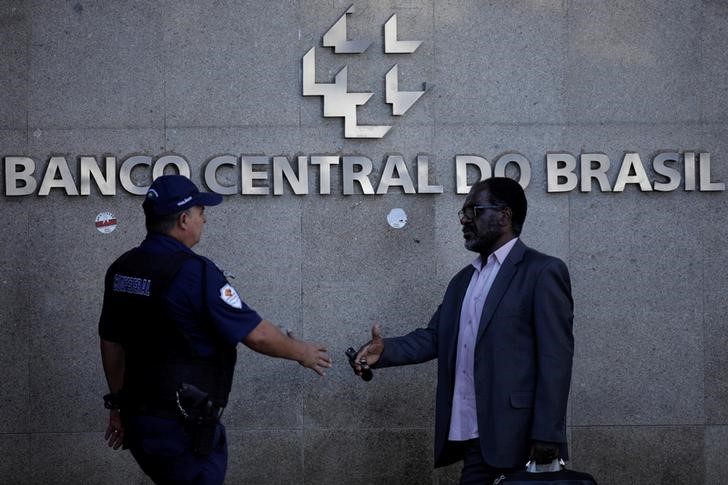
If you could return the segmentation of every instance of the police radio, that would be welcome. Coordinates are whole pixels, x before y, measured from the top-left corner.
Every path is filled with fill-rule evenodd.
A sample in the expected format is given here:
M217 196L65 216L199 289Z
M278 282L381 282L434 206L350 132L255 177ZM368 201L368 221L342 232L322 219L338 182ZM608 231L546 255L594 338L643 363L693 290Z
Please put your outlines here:
M373 373L371 369L365 361L359 363L361 367L361 378L365 381L370 381L373 377ZM357 351L353 348L349 347L345 353L349 360L350 365L355 369Z

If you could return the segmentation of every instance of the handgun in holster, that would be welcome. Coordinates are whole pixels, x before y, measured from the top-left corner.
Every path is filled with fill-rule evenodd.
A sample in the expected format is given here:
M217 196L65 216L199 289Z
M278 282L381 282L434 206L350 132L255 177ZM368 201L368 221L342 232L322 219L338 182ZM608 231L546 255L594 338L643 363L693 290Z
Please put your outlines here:
M208 394L191 384L181 383L177 390L177 405L183 417L186 429L190 435L194 452L200 455L209 455L213 448L216 430L222 409L214 405Z

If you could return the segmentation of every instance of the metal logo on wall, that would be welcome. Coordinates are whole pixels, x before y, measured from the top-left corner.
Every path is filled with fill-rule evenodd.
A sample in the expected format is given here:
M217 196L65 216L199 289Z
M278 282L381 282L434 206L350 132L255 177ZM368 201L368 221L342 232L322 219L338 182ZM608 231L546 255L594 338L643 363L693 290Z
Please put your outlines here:
M347 85L347 66L343 67L336 75L333 83L316 83L315 50L315 45L302 58L303 83L302 94L306 96L321 96L323 100L323 117L344 117L344 138L382 138L391 130L391 125L358 125L357 120L357 107L366 104L374 93L370 92L349 92ZM372 43L365 40L347 40L346 16L355 12L353 4L323 36L323 47L333 47L335 54L363 54ZM424 82L422 91L399 91L399 81L398 66L396 63L385 75L385 102L391 104L392 116L400 116L406 113L425 92L427 88ZM421 41L402 41L397 39L397 17L394 13L384 25L384 54L413 54L422 43Z
M375 170L372 159L362 154L328 153L267 156L243 153L238 155L227 154L215 156L203 163L202 180L214 192L225 195L284 195L286 185L294 195L310 193L309 170L318 178L318 194L331 194L336 182L343 195L383 195L393 189L408 194L440 194L445 191L442 185L430 182L430 155L417 153L409 165L401 154L385 154L381 170ZM540 160L545 168L547 193L590 192L594 190L619 193L631 186L643 192L672 192L681 188L687 192L725 192L726 183L713 180L710 152L687 150L652 150L650 170L646 169L643 155L634 151L623 151L615 179L612 158L605 153L583 149L578 154L549 150ZM2 157L5 196L49 195L53 191L61 191L70 196L89 196L95 191L103 196L116 195L118 183L127 193L141 195L147 194L150 181L170 170L190 178L191 164L182 156L170 153L157 156L141 153L118 157L114 155L94 156L83 154L77 157L53 156L37 171L37 161L28 155ZM323 117L344 117L344 137L381 139L392 129L390 125L357 124L357 108L366 104L374 94L370 92L348 92L347 65L338 71L333 82L316 82L315 45L302 58L302 95L322 97ZM467 194L470 189L469 180L506 175L510 166L519 173L518 181L525 190L531 180L531 162L524 154L506 149L492 161L476 154L455 154L452 161L455 174L455 194ZM395 64L385 75L385 102L391 106L391 116L403 116L428 90L424 82L422 91L399 91L399 66ZM367 40L347 40L347 16L355 13L352 5L323 36L323 47L333 47L333 54L363 54L371 44ZM384 54L407 55L415 53L422 41L398 41L397 15L391 15L384 25ZM98 215L95 226L103 233L114 231L117 222L112 214L104 212ZM389 213L388 222L394 229L407 225L407 215L401 208ZM239 172L238 177L218 176L221 170ZM131 176L135 172L147 172L147 177ZM338 170L340 177L332 177L333 170ZM409 173L414 166L416 178Z

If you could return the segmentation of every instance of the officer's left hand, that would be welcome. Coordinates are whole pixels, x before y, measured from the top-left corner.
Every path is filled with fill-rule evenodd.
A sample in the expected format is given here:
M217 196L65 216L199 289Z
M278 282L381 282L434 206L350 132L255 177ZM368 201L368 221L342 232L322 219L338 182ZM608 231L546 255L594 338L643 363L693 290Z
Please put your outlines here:
M105 440L108 441L108 446L116 450L120 448L123 443L124 431L119 410L113 409L110 412L109 424L105 434Z

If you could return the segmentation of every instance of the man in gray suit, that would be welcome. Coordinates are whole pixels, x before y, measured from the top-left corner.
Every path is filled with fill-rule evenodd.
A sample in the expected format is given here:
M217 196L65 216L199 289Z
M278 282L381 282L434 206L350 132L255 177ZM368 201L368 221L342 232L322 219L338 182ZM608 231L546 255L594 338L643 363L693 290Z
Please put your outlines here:
M442 302L427 326L397 338L382 338L379 325L372 327L372 339L359 350L355 359L355 369L360 375L364 366L379 368L419 363L438 358L435 439L435 467L464 460L460 484L489 484L502 473L523 467L530 457L543 464L557 457L568 459L566 440L566 412L573 358L573 305L568 270L562 261L527 247L519 238L526 214L527 204L523 189L513 179L500 177L480 181L472 187L459 214L466 248L479 256L450 281Z

